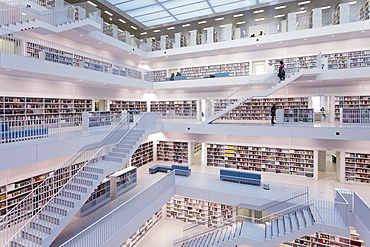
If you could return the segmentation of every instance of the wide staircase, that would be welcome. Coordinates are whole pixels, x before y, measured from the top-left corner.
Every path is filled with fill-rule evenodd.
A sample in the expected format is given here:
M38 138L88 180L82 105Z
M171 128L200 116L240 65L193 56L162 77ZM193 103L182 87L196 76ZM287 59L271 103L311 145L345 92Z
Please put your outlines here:
M94 147L90 144L91 149L84 147L82 152L78 152L67 161L67 165L62 166L49 175L47 179L35 189L6 215L0 219L1 232L7 239L3 238L6 242L2 242L2 246L21 247L49 246L78 211L86 201L94 190L106 176L121 169L144 139L156 126L156 115L151 113L144 113L136 123L129 124L126 118L122 119L118 125L103 138L103 144L100 143L99 148ZM78 163L79 169L73 172L68 168ZM55 193L47 198L47 194L41 192L51 193ZM24 216L23 221L15 216ZM18 222L14 221L18 218Z
M251 92L247 89L249 89L249 83L244 85L243 85L225 99L225 102L232 98L236 95L243 95L242 97L235 101L231 103L227 103L223 105L222 109L217 109L217 111L212 109L207 109L208 113L213 111L215 113L204 121L207 123L211 123L215 121L223 116L228 114L231 111L236 108L245 101L253 98L262 97L267 97L292 82L298 80L303 77L314 77L318 75L321 71L320 69L307 69L305 70L301 70L297 72L287 75L286 80L279 82L277 78L276 74L272 73L260 82L258 84L262 86L265 85L268 87L263 87L261 91L255 91Z
M174 247L202 247L225 246L233 247L237 245L245 244L253 246L266 247L270 247L284 243L300 237L307 234L311 234L321 230L322 222L317 222L315 214L311 210L312 205L301 207L298 209L280 214L281 213L274 213L266 217L258 219L252 219L249 217L239 216L221 223L214 228L208 228L183 237L174 241ZM335 228L341 228L342 232L348 231L348 226L344 223L341 225L336 225Z

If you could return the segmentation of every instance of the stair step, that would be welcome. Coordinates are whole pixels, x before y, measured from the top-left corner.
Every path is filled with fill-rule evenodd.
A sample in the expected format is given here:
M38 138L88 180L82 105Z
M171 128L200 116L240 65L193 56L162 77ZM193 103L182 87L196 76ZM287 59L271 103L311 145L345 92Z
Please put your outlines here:
M49 203L45 206L45 210L48 211L59 214L65 216L67 216L68 212L71 208L60 204L53 203Z
M122 145L132 145L132 146L137 144L137 141L127 140L123 139L120 143Z
M302 211L301 210L297 210L299 211L296 211L297 219L298 219L298 223L300 228L306 228L306 224L304 216Z
M54 198L54 203L55 203L66 206L73 208L75 207L75 203L79 201L79 200L69 197L61 196L63 195L58 195L58 196Z
M65 185L66 190L67 189L77 191L79 192L86 193L88 192L88 188L90 187L86 186L82 185L84 184L78 184L74 182L70 182Z
M58 225L51 223L41 219L35 219L30 222L30 227L37 230L44 232L50 235L51 234L51 230L57 227Z
M73 180L73 183L81 185L88 186L88 187L93 186L96 180L96 179L83 178L79 177L76 176Z
M305 218L306 222L308 226L313 226L314 224L314 220L313 216L309 207L305 208L302 211Z
M114 152L110 152L108 156L111 157L126 158L126 154L122 153Z
M288 233L292 233L292 229L291 222L290 218L286 216L284 216L284 221L285 231Z
M110 161L120 163L122 163L122 158L114 157L108 155L108 156L105 157L106 162L107 161Z
M272 236L274 237L278 237L279 232L278 231L278 223L276 219L275 219L271 221L272 225Z
M64 218L64 216L59 214L56 214L52 212L44 210L38 215L40 215L39 218L46 221L54 224L59 225L60 221L60 220Z
M85 179L95 180L95 181L99 179L99 175L95 173L93 173L86 171L82 171L78 173L77 172L76 178L80 178Z
M278 227L279 235L285 235L285 231L284 220L282 217L279 217L278 220Z
M120 148L131 150L133 147L133 145L127 144L119 144L118 143L117 148L119 148L122 149Z
M44 232L31 228L27 228L23 230L21 234L23 238L30 240L38 244L42 244L42 240L46 238L51 235Z
M81 200L81 196L83 193L77 191L66 189L62 189L64 190L61 190L59 194L62 196L69 197L70 197L77 200Z
M11 245L9 246L14 247L42 247L42 245L40 244L38 244L28 239L21 237L18 238L11 241Z
M120 148L116 147L118 148L113 148L112 151L115 152L123 153L128 154L130 153L130 150L125 148Z
M269 222L268 222L264 225L266 225L265 235L266 239L267 239L271 240L272 238L272 224Z
M297 217L295 212L289 214L291 222L292 228L293 230L297 231L299 230L299 226Z

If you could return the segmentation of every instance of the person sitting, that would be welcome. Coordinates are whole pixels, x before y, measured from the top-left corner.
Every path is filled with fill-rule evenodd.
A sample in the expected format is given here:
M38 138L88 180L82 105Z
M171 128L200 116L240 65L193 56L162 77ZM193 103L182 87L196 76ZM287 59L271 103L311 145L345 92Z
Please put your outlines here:
M177 71L176 76L181 76L181 74L182 73L178 72Z
M174 81L175 74L173 72L170 77L170 81Z
M323 106L320 110L321 113L322 111L322 116L325 120L327 116L326 117L326 112L324 107Z
M257 35L260 36L264 35L263 32L264 31L259 31L261 32Z
M255 34L253 34L249 37L256 37Z

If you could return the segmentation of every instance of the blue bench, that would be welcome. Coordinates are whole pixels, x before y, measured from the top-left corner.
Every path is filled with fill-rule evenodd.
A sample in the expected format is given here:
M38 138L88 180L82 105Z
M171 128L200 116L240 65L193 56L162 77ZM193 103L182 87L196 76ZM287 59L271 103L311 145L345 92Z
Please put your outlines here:
M222 180L234 182L247 184L259 186L261 185L261 176L260 174L244 172L235 171L231 170L227 170L221 169L220 172L220 179Z
M186 80L186 76L176 76L175 75L174 80Z
M215 73L215 77L217 78L218 77L229 77L229 73Z
M46 128L40 128L21 130L16 130L10 131L9 129L9 125L6 123L2 123L1 127L1 131L0 140L3 141L8 141L21 138L31 138L35 137L35 138L44 136L48 134L48 129Z
M175 175L181 175L188 176L191 174L191 170L188 166L178 165L167 166L163 165L156 165L154 166L149 168L149 173L153 174L157 172L166 172L175 170Z

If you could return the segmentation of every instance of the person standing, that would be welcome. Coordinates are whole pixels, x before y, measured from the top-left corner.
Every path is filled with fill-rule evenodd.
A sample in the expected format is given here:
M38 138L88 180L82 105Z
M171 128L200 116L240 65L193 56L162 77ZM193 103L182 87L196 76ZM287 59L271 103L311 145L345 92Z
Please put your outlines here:
M285 72L284 63L281 59L279 62L280 64L278 72L278 76L280 80L280 82L283 81L285 81Z
M273 104L270 111L271 113L271 124L275 124L276 112L276 104Z
M175 74L173 72L170 77L170 81L174 81Z

